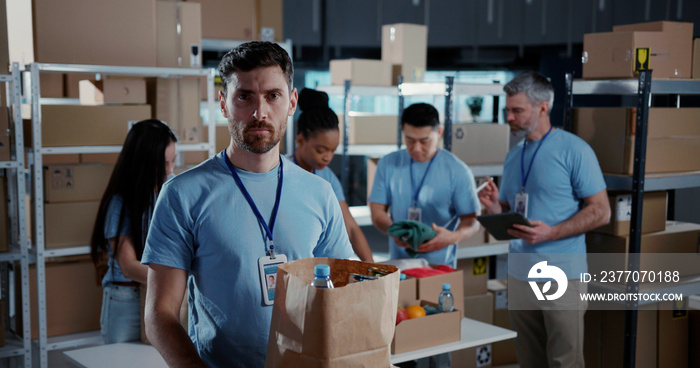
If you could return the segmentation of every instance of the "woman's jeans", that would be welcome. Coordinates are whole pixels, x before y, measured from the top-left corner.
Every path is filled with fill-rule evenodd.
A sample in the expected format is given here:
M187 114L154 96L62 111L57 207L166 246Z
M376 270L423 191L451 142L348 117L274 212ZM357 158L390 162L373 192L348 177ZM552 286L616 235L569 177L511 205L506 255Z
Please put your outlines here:
M124 286L111 284L107 284L103 289L103 301L100 320L101 328L101 334L106 344L138 340L140 339L141 324L140 317L140 292L138 286Z

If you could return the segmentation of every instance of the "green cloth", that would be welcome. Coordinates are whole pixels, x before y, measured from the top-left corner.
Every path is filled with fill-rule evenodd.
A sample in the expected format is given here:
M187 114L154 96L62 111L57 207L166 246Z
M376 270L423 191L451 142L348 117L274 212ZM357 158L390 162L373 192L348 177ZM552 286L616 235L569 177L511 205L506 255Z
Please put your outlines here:
M435 230L433 230L431 226L423 223L411 220L405 220L393 223L388 229L387 231L390 236L396 237L401 241L406 243L411 247L406 251L411 257L415 257L419 246L435 237L437 234Z

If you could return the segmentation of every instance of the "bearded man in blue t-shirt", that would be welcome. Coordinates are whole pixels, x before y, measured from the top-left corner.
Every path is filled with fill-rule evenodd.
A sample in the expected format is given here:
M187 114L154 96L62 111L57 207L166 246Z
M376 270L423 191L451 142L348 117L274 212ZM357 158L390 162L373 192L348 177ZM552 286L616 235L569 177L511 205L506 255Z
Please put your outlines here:
M518 239L511 240L508 263L508 279L510 322L518 334L514 342L520 367L584 367L583 352L583 317L588 304L581 302L579 295L587 292L587 285L577 281L581 273L587 271L585 233L609 222L610 210L604 179L595 154L589 145L577 136L552 126L549 115L554 97L554 90L547 78L536 72L524 72L505 85L507 121L512 132L525 134L525 138L510 150L505 160L500 192L492 180L478 195L488 213L509 212L521 203L532 227L517 224L507 232ZM538 303L529 281L538 282L547 281L531 277L530 272L538 262L547 261L547 267L559 268L568 280L566 291L557 299Z

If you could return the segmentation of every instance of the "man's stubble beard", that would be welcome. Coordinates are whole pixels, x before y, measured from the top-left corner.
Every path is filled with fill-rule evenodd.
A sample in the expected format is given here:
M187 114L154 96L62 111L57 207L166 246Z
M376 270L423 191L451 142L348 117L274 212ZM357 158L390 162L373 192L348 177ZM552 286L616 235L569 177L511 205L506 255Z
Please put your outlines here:
M241 123L234 123L233 129L229 121L229 128L235 144L248 152L258 154L263 154L268 152L274 148L281 140L286 128L286 124L283 125L280 131L274 126L268 123L256 121L247 124L240 130ZM247 134L248 130L257 129L259 128L264 128L271 132L271 136L252 136Z

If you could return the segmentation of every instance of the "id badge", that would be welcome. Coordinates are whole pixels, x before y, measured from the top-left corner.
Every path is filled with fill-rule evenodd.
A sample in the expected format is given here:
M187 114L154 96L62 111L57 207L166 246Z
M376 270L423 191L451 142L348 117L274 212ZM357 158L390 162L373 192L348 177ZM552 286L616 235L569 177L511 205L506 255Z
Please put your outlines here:
M277 268L279 265L287 262L287 257L283 254L276 254L274 259L268 256L265 256L258 259L261 286L263 297L263 301L265 305L273 305L277 279Z
M528 210L528 194L526 193L520 193L515 196L515 207L514 212L521 214L523 217L527 218Z
M421 222L421 209L417 207L410 207L408 210L408 214L407 219L419 222Z

